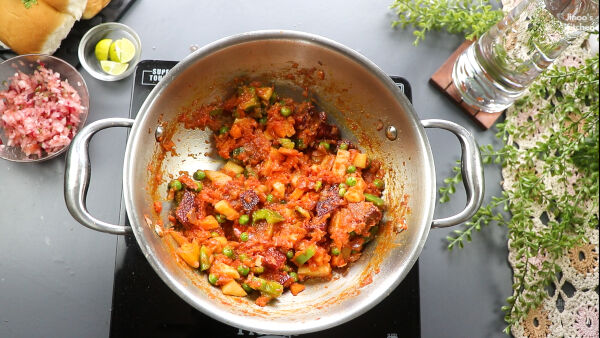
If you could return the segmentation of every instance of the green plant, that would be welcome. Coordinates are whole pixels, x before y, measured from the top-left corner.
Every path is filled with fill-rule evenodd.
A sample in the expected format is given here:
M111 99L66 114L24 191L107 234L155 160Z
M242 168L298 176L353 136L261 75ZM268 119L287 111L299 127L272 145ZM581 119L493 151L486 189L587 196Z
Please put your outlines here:
M37 0L22 0L22 1L24 5L27 9L32 8L30 7L34 5L37 4Z
M504 15L501 10L495 10L488 0L475 1L469 0L395 0L391 7L396 13L399 18L392 23L393 27L399 26L403 28L407 26L412 26L416 30L412 33L417 37L413 44L417 45L420 41L425 39L426 33L432 30L437 31L444 30L454 34L465 34L465 38L469 40L473 39L485 32L493 25L501 19Z
M514 268L513 295L507 298L507 304L502 309L506 312L507 332L533 308L537 308L548 295L545 288L554 281L561 268L554 262L569 249L585 240L585 229L598 227L599 183L599 61L596 55L579 68L558 67L548 70L530 89L528 95L515 103L515 114L531 110L538 102L547 102L535 117L522 122L511 120L496 125L498 131L497 135L504 143L498 151L491 146L481 147L484 162L501 164L504 168L515 174L514 184L502 192L501 196L494 196L488 204L481 208L471 220L465 223L464 228L447 237L449 250L456 246L463 248L464 241L470 241L473 232L482 230L482 226L494 223L508 228L509 247L517 254L517 263ZM454 191L453 187L460 179L460 167L454 167L454 175L446 182L449 186L440 188L440 200L446 202ZM530 139L538 129L549 130L541 140L528 147L519 147L515 141ZM548 220L542 229L534 229L534 210L541 209L546 213ZM531 257L546 257L540 266L529 263ZM552 188L547 184L554 181ZM563 187L556 190L556 185Z

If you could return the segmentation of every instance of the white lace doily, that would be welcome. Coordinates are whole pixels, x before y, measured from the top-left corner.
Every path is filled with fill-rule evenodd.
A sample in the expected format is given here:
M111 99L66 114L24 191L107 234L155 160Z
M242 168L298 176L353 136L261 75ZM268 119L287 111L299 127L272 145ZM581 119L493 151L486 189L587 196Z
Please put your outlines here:
M539 308L531 310L525 319L512 327L512 334L517 337L599 337L599 300L598 293L599 275L598 268L599 238L598 229L586 229L586 236L589 241L564 253L557 262L562 271L549 291L549 296ZM582 39L565 51L555 64L569 66L580 66L584 60L597 52L597 40L590 43ZM516 144L522 150L533 146L552 130L552 124L557 124L561 121L551 121L549 126L541 126L532 134L522 138L510 136L508 142ZM519 111L508 109L506 113L506 122L518 124L530 118L536 120L537 110ZM544 183L547 188L566 194L573 193L574 178L569 186L565 187L564 183L559 183L557 178L547 178ZM514 171L509 167L504 167L502 171L503 179L502 185L504 190L510 190L516 180ZM533 210L535 230L539 230L545 227L547 215L543 215L544 207L540 205ZM530 258L528 263L540 266L546 259L545 255L541 254L536 257ZM509 261L513 270L517 269L516 253L509 248ZM504 9L512 8L518 0L503 0ZM598 207L589 202L583 206L592 210ZM533 107L543 107L548 103L541 100ZM536 163L536 167L542 168L541 163Z

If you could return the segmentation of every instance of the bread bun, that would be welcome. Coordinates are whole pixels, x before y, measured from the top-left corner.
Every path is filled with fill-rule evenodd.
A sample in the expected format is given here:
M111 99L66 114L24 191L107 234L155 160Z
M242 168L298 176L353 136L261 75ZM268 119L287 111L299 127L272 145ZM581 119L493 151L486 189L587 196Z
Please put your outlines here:
M107 6L110 1L111 0L88 0L84 11L82 17L84 19L89 19L93 17L97 14L104 8Z
M43 1L40 1L29 8L25 8L21 0L0 0L0 40L10 47L14 51L19 54L36 53L52 54L58 49L60 43L67 35L77 19L73 15L61 12Z
M59 12L72 15L78 21L82 16L83 12L86 7L87 0L41 0L55 9Z

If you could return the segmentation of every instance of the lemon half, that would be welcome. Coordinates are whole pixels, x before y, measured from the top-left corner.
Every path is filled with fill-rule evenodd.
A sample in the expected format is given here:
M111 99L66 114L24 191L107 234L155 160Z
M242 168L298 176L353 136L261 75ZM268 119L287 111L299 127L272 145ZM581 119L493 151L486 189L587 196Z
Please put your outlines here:
M102 39L96 44L95 49L95 54L96 58L98 61L107 60L109 55L109 50L113 40L111 39Z
M128 63L123 63L105 60L101 60L100 63L102 70L108 74L113 75L119 75L126 71L129 65Z
M115 41L110 45L109 52L110 60L116 62L123 63L127 63L133 59L135 55L136 51L135 45L128 38L122 38Z

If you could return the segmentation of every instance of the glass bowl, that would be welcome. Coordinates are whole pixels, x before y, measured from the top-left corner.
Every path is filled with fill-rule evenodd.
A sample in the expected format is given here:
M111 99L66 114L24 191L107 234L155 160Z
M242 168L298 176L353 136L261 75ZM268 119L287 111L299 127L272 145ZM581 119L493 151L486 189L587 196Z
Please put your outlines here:
M95 78L104 81L116 81L127 77L132 74L141 56L141 40L135 31L128 26L120 23L110 22L98 25L86 32L79 43L78 52L78 57L81 64L86 71ZM129 39L135 46L135 54L128 67L124 72L118 75L112 75L103 71L100 64L95 55L95 46L100 40L108 38L114 40L125 38Z
M9 79L19 71L29 75L34 73L40 62L48 69L60 74L60 79L67 82L73 87L80 97L83 109L80 115L80 120L72 137L82 128L86 121L88 115L89 105L89 95L87 86L81 75L76 69L66 62L58 58L49 55L39 54L29 54L15 57L0 63L0 91L7 90L9 83ZM42 151L42 157L34 154L28 156L23 152L19 146L8 146L8 138L0 121L0 158L17 162L34 162L47 160L56 157L65 151L68 147L68 145L61 148L60 150L49 153ZM0 119L2 115L0 112Z

